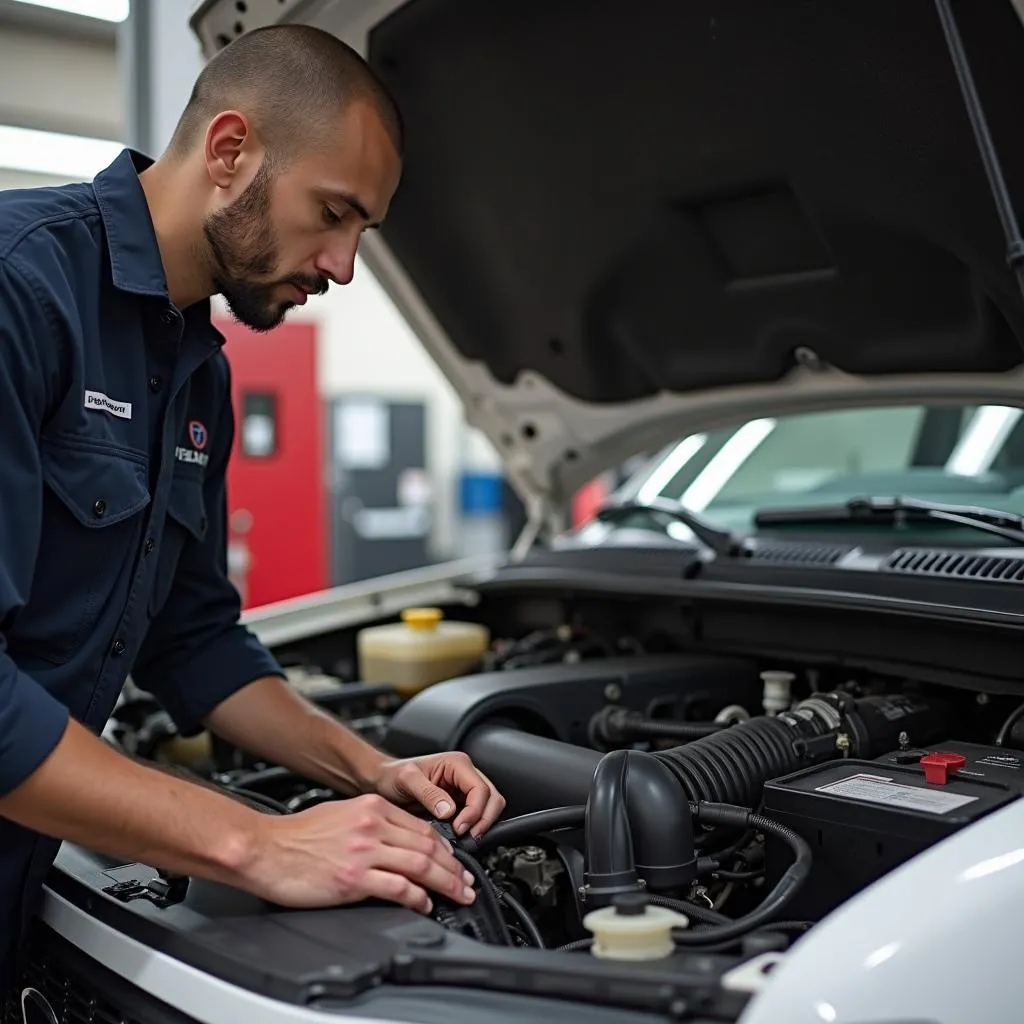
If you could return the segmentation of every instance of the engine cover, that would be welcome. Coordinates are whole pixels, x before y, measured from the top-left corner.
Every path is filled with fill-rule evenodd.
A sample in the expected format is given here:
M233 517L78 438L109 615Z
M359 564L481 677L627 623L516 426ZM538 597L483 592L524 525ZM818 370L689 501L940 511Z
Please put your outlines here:
M650 715L680 719L709 719L726 704L760 707L762 686L755 663L742 659L707 655L675 654L616 658L483 673L447 681L423 691L398 710L391 721L383 746L396 756L415 756L459 747L472 729L488 720L499 720L569 744L589 746L588 722L609 703Z

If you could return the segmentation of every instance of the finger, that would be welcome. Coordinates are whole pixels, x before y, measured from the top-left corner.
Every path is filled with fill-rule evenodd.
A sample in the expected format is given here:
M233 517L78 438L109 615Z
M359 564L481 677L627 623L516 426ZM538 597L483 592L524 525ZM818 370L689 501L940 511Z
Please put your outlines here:
M467 905L475 900L475 890L465 882L461 868L458 875L454 875L427 854L391 846L381 846L374 857L374 867L404 877L424 888L447 897L460 904Z
M470 765L454 764L453 781L464 795L464 807L455 820L453 827L458 835L464 835L471 827L479 825L487 813L492 795L495 791L487 779L477 770Z
M473 830L472 834L475 839L479 839L496 822L503 812L506 806L506 800L488 778L481 774L489 788L490 794L484 811Z
M379 838L384 845L430 857L456 878L461 878L465 884L472 884L473 880L472 875L467 872L452 854L450 844L431 828L432 836L424 836L385 822L382 828Z
M448 794L432 782L418 764L410 762L401 767L396 774L396 780L401 789L439 819L446 820L455 810L454 802Z
M428 915L433 910L433 904L427 892L421 887L402 875L372 868L366 873L364 886L367 896L387 900Z
M427 823L379 797L366 798L372 829L367 836L369 849L383 845L426 855L434 860L453 876L457 888L460 878L463 884L471 884L473 880L453 856L451 844Z
M430 839L439 841L447 849L451 852L451 845L430 823L415 816L394 804L381 798L381 810L383 819L396 827Z
M429 824L403 812L394 816L388 815L383 818L381 826L387 833L388 837L387 841L392 845L403 846L412 849L432 849L442 851L452 863L456 863L453 856L453 847L447 838Z

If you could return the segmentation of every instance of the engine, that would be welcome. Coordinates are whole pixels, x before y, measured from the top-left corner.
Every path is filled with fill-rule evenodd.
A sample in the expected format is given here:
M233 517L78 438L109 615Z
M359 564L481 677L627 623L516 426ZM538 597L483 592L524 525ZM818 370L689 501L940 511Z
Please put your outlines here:
M677 948L748 956L786 947L846 900L945 837L1015 799L1024 791L1024 758L1016 752L1015 714L998 701L932 683L864 675L835 677L825 666L792 667L714 653L660 652L563 628L495 643L475 671L424 689L412 698L387 687L296 670L292 681L313 700L398 757L449 749L464 749L507 797L507 815L479 841L448 833L458 856L476 878L479 897L472 909L438 904L434 912L444 927L485 944L577 952L604 943L606 954L642 921L661 919ZM292 814L340 795L207 737L184 741L154 701L132 693L118 711L107 738L134 755L174 765L269 813Z

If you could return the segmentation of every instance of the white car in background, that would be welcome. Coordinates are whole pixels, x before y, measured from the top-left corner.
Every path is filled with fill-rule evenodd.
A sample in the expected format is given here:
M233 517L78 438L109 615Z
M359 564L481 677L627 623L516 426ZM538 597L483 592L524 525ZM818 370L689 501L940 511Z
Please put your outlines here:
M1015 212L1024 204L1024 24L1013 0L907 0L886 4L792 0L543 0L206 0L191 21L208 57L240 33L276 21L303 21L335 33L362 50L395 94L407 125L406 173L385 226L364 240L364 257L464 401L468 419L495 443L531 520L510 557L360 584L251 613L248 621L293 671L296 685L396 755L464 748L509 798L508 814L481 845L460 844L481 893L471 912L440 907L430 919L382 904L298 914L219 887L65 845L49 881L22 990L61 1021L203 1024L341 1021L654 1022L749 1024L1006 1024L1022 1016L1017 912L1024 906L1024 432L1024 249ZM174 763L275 814L339 797L208 737L182 738L155 702L133 693L108 734L132 753ZM420 604L485 627L490 641L481 657L411 697L361 673L358 635ZM640 452L659 452L586 527L566 531L566 507L580 485Z

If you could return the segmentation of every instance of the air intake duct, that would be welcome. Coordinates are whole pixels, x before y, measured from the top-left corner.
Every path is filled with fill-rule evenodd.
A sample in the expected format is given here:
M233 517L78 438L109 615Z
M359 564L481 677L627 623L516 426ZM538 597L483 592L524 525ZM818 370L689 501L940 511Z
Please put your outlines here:
M651 753L668 768L691 802L703 801L757 807L765 782L805 767L846 755L870 759L900 748L904 732L911 747L921 747L948 735L946 706L941 702L902 695L853 698L843 693L818 694L775 716L759 716L681 745ZM525 732L511 725L485 721L471 731L460 745L507 798L509 815L519 815L556 806L582 805L587 801L592 779L603 755L598 751Z
M686 797L668 769L650 754L636 750L621 750L606 754L595 771L586 806L585 825L587 860L586 882L588 903L594 906L608 905L616 895L636 890L641 878L647 888L655 891L681 889L696 878L697 867L690 807Z
M935 704L907 696L853 698L840 692L811 697L792 709L774 716L758 717L687 744L653 754L671 770L691 801L714 801L750 807L758 804L765 781L841 755L870 759L899 747L903 733L914 746L926 744L940 734L944 715Z

